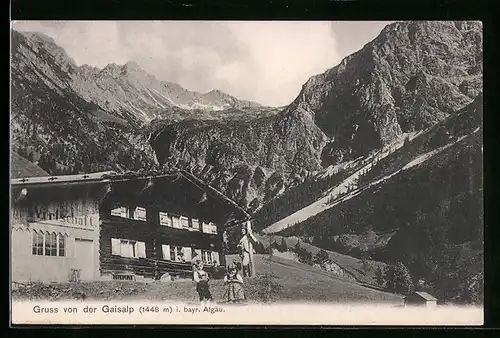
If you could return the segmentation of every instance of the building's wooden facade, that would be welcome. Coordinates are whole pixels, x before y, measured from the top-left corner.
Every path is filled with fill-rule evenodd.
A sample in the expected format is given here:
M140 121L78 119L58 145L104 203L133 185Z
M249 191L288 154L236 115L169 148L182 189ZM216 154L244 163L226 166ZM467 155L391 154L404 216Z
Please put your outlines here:
M167 272L174 275L188 275L191 270L191 262L198 259L204 261L209 272L216 261L224 267L223 238L224 227L249 220L249 215L232 201L196 177L184 171L177 171L166 174L156 175L138 174L125 176L108 173L90 175L94 179L62 176L52 181L41 179L16 180L13 184L12 250L13 280L65 281L76 270L82 279L133 279L141 277L158 279ZM33 247L38 241L42 243L41 251L51 254L52 240L36 236L39 231L50 234L56 233L56 251L61 245L66 256L46 257L40 254L38 266L46 267L33 274L33 254L37 249ZM72 213L82 218L74 221L92 223L90 229L65 223L63 219ZM29 198L18 198L27 189ZM33 214L37 214L39 219L33 219ZM32 181L41 181L37 185ZM44 214L39 210L48 210Z

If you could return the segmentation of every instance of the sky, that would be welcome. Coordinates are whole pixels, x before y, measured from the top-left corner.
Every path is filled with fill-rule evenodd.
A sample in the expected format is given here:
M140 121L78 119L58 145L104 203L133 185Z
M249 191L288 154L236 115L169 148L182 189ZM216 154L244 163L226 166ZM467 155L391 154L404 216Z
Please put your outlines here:
M140 67L160 80L175 82L187 89L203 93L216 88L241 99L255 101L267 106L283 106L289 104L299 93L303 84L311 77L337 65L343 58L360 49L379 34L389 21L352 21L348 22L306 21L231 21L227 22L207 21L18 21L11 24L15 30L41 32L53 38L78 65L87 64L102 68L111 63L122 64L134 60Z

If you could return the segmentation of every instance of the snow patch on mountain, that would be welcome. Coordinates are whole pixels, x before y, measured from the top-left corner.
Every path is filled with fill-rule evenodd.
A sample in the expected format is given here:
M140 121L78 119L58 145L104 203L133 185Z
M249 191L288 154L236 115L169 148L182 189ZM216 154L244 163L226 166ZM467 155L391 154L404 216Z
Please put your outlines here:
M381 160L403 146L405 137L400 137L388 146L370 155L365 161L367 163L339 184L329 190L324 197L269 226L262 231L267 234L279 232L289 227L304 221L315 215L320 213L358 195L363 191L369 188L379 184L402 172L420 164L426 161L435 155L450 147L464 139L469 135L464 135L444 146L420 155L408 163L402 168L371 183L360 187L357 184L359 177L370 170L373 166L375 160ZM478 127L473 133L479 131ZM351 164L359 160L358 159L351 162Z

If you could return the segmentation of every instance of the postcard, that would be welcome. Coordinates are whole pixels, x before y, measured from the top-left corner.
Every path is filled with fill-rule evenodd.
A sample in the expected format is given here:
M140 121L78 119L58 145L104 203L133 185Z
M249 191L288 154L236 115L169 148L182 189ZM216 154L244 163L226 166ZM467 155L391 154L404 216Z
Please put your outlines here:
M483 153L482 99L483 81L483 23L474 21L17 21L11 23L11 132L10 199L11 324L75 324L430 325L482 325L484 296Z

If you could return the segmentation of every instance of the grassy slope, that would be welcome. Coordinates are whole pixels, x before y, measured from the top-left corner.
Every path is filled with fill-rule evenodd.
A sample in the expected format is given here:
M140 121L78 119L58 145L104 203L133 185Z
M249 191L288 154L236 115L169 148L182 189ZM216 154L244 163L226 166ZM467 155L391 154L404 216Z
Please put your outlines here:
M276 299L281 302L293 301L328 302L362 302L391 303L398 304L402 301L401 297L392 294L366 288L307 265L292 261L275 257L269 260L268 256L255 255L258 277L246 280L245 289L249 302L260 302L259 291L263 274L270 272L277 277L276 281L284 287ZM145 299L155 301L169 300L193 303L197 302L197 296L192 280L180 280L179 281L162 283L158 282L146 284L139 282L89 282L53 284L49 285L35 284L29 292L13 290L13 299L47 299L56 300L82 298L84 294L86 300L108 300ZM211 280L211 290L216 301L221 302L224 291L224 287L221 280Z
M386 264L381 262L370 260L366 260L368 270L363 268L363 263L360 259L333 251L325 250L328 254L330 259L359 282L374 285L376 285L375 276L375 272L379 266L383 270L386 266ZM263 235L256 235L266 248L271 242L281 243L282 238L284 238L289 249L293 248L297 243L297 237L284 237L275 235L271 236ZM317 254L321 250L318 247L301 241L301 247L305 249L313 255Z
M277 257L271 257L263 255L257 255L256 264L257 271L267 271L279 277L279 282L284 286L280 300L294 301L299 300L307 301L342 302L390 302L399 303L401 298L393 294L367 288L360 285L359 284L337 276L323 270L297 262Z

